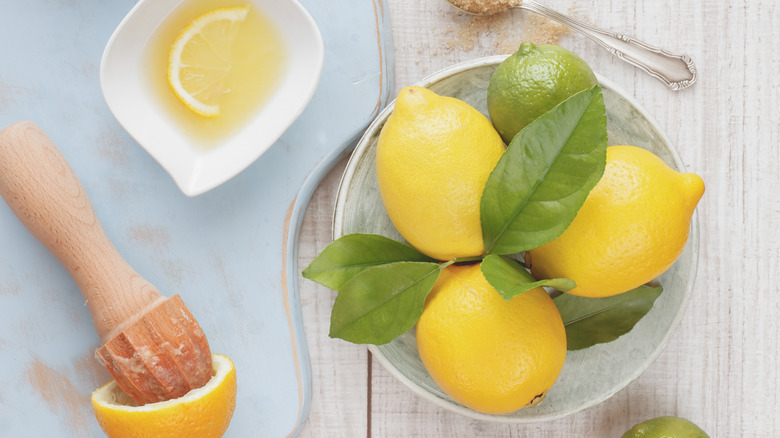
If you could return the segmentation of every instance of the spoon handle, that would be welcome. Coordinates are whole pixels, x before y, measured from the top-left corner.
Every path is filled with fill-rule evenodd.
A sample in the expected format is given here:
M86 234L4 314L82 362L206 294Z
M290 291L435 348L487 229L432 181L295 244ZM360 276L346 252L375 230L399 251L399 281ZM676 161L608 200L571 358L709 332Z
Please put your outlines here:
M517 7L537 13L580 32L593 40L620 59L641 69L662 82L672 90L681 90L694 84L697 76L696 69L692 60L686 55L676 55L652 46L623 34L605 31L596 27L588 25L539 4L532 0L524 0Z

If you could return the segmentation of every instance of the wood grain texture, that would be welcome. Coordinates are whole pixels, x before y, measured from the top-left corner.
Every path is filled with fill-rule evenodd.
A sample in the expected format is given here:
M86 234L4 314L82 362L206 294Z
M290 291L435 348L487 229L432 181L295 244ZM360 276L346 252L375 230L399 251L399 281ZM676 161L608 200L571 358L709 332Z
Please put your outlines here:
M708 187L698 208L701 230L700 260L694 296L668 347L643 375L611 399L594 408L557 421L530 425L501 425L470 420L442 410L418 398L369 357L364 348L326 337L333 292L301 279L301 299L312 363L314 385L312 411L301 436L398 437L566 437L570 436L617 437L635 423L660 415L680 415L697 423L713 437L780 436L779 364L780 360L780 297L776 290L780 249L780 201L776 195L780 181L780 95L780 56L774 44L780 40L780 6L773 0L714 2L695 0L671 6L650 0L545 0L544 4L572 16L692 57L699 72L698 82L690 89L672 93L658 81L616 59L587 38L574 34L561 37L560 44L576 52L599 73L630 93L655 117L679 151L688 170L700 174ZM527 12L511 11L495 19L476 18L459 13L442 0L388 0L395 48L395 91L449 65L472 58L504 52L535 23ZM337 166L319 187L308 209L301 236L300 263L302 268L330 242L332 207L342 167Z
M23 224L66 268L78 285L90 310L95 328L103 342L107 342L144 312L160 302L163 298L159 291L144 280L126 263L109 240L100 223L81 183L61 152L44 131L33 122L22 121L0 130L0 194Z
M80 181L56 145L39 126L31 122L18 122L0 130L0 194L23 224L65 267L79 286L103 345L97 352L97 357L127 394L141 405L181 397L192 389L199 388L207 383L212 374L210 349L204 333L178 295L167 299L153 286L134 271L121 256L107 237Z

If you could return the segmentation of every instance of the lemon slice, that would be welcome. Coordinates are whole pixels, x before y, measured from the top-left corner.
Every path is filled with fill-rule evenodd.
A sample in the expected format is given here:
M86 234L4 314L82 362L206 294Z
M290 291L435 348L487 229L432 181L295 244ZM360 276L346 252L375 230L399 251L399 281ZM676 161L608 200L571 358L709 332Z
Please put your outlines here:
M220 115L220 97L230 92L229 77L232 64L231 53L231 45L249 11L249 6L214 9L194 19L177 37L171 49L169 57L168 80L177 97L194 112L207 117L215 117Z
M139 406L112 381L93 392L91 399L96 418L104 432L111 438L137 438L144 437L167 438L217 438L222 436L228 427L234 411L236 399L236 378L234 364L226 355L212 354L212 360L214 375L203 387L192 390L183 396L175 399Z

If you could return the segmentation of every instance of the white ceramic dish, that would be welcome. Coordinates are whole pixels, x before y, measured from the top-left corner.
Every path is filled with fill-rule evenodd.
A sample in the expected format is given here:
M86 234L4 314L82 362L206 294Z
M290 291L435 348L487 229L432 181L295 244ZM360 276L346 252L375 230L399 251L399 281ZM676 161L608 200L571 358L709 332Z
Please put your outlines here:
M526 423L546 421L564 417L603 402L634 380L656 359L668 342L682 315L690 296L696 273L699 242L698 216L694 213L689 240L682 255L669 270L658 279L664 290L652 309L629 333L612 342L568 353L564 367L558 380L540 405L503 415L483 414L462 406L444 393L428 375L419 357L413 330L383 346L369 346L370 351L389 372L418 395L448 410L479 420L508 423ZM388 217L379 195L374 166L376 142L381 128L393 109L394 101L374 121L358 144L347 166L338 191L334 217L333 239L354 232L381 234L398 240L402 239ZM650 116L630 97L600 76L608 120L608 141L610 145L629 144L650 149L674 168L683 171L683 164L670 142ZM492 73L505 56L495 56L464 62L436 73L417 84L441 94L460 98L486 114L486 89Z
M141 0L128 14L117 28L108 43L103 54L100 70L101 89L108 106L118 121L127 131L171 176L184 194L194 196L205 192L232 178L251 164L277 140L300 115L314 94L321 75L324 57L324 45L317 25L305 9L295 0L245 0L264 12L277 26L286 45L288 59L281 83L256 114L234 135L215 147L207 148L198 147L159 104L143 72L145 46L154 32L171 12L186 0Z

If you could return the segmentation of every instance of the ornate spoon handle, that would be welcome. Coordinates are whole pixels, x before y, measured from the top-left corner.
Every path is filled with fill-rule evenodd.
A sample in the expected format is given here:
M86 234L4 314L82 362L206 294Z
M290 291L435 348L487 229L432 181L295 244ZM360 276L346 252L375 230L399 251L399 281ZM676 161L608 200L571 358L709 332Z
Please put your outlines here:
M697 76L696 69L692 60L686 55L676 55L652 46L620 33L609 32L583 23L537 3L532 0L524 0L517 7L537 13L580 32L593 40L617 57L641 69L661 81L673 90L681 90L694 84Z

